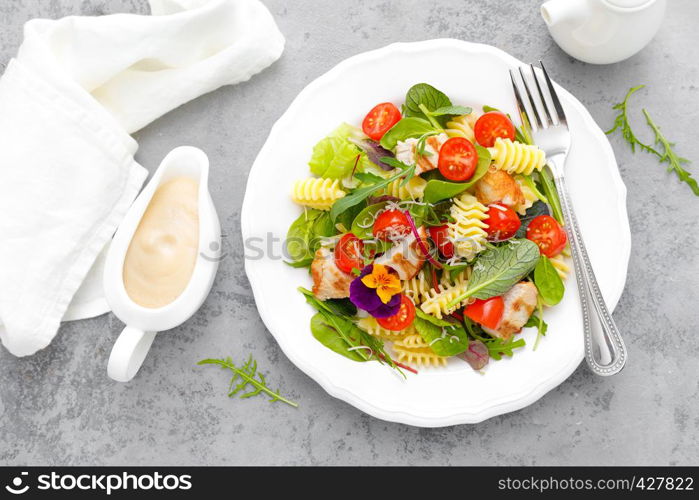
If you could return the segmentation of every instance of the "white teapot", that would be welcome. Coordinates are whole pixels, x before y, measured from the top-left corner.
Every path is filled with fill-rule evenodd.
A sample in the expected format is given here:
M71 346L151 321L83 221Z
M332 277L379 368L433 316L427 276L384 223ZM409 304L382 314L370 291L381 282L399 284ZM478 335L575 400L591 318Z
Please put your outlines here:
M568 54L582 61L595 64L606 64L618 62L630 57L647 45L659 29L665 12L666 0L549 0L541 5L541 14L554 40Z

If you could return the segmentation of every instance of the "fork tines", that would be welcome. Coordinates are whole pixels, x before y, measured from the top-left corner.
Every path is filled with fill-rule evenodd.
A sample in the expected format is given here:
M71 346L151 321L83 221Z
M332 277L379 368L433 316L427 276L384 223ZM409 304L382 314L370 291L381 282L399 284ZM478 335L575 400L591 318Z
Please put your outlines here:
M555 125L567 125L566 117L559 98L542 62L538 61L542 69L535 68L531 63L528 67L520 67L518 72L524 88L525 92L521 94L515 71L509 70L519 113L523 122L526 121L533 131ZM529 80L533 80L535 87L531 84ZM540 82L543 77L545 85ZM539 111L543 109L543 114ZM534 120L530 119L532 115Z

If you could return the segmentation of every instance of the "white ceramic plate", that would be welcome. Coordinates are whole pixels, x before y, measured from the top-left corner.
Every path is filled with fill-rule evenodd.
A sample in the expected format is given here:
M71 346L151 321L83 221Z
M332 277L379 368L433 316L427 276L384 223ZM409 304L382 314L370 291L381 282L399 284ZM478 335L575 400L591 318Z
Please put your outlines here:
M546 311L548 334L533 352L534 330L522 332L528 345L512 358L491 362L483 374L473 371L467 364L455 359L445 368L424 369L405 380L378 362L356 363L331 351L312 338L308 324L313 312L297 289L298 285L310 288L311 282L306 269L294 269L282 263L278 241L275 254L259 258L256 251L246 250L246 270L263 321L291 361L333 395L378 418L419 426L433 427L476 422L529 405L566 379L583 359L583 335L579 298L571 275L567 282L565 298L559 305ZM378 102L402 103L407 89L416 83L427 82L446 93L457 104L476 106L488 104L517 115L507 70L523 63L494 47L455 40L435 40L395 45L351 57L308 85L274 126L250 173L242 211L242 234L250 247L274 237L282 241L291 222L302 212L288 197L293 180L309 176L307 163L315 143L344 121L358 125L366 112ZM557 87L567 113L572 135L572 145L567 168L568 184L600 286L609 306L615 306L623 290L630 251L630 232L625 204L626 193L608 140L582 105L569 92Z

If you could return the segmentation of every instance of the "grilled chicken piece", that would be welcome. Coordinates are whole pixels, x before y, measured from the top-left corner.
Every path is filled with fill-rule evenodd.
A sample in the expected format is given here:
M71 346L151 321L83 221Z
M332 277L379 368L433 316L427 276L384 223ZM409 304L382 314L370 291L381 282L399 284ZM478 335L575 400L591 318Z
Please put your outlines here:
M314 295L320 300L325 300L333 298L344 298L349 297L350 284L353 280L353 276L342 271L336 266L333 252L327 248L322 247L316 251L311 267L311 273L314 284L312 290Z
M447 141L448 137L444 132L439 134L427 137L425 141L424 154L419 156L415 173L417 175L438 168L439 151L442 145ZM408 165L414 165L416 157L416 150L418 139L410 138L405 141L399 141L396 146L396 159Z
M407 280L413 278L420 270L423 266L425 261L425 257L412 231L408 236L398 242L383 255L375 259L375 263L390 267L395 270L401 280ZM426 231L422 225L418 230L418 232L423 242L426 241Z
M504 305L504 309L502 317L496 329L491 329L483 326L484 331L492 336L507 340L515 333L519 332L529 319L537 304L537 297L538 293L535 285L531 282L524 281L516 284L503 295Z
M479 180L475 183L475 194L479 202L485 205L496 203L500 203L511 208L525 203L525 198L519 185L513 177L505 171L499 170L491 166L486 174Z

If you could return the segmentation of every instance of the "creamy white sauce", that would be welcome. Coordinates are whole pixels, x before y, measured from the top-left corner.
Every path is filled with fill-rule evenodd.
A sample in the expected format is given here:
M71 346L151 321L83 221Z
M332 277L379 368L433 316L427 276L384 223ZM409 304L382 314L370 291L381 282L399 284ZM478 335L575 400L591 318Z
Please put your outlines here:
M197 259L199 232L198 205L198 184L195 180L185 177L176 177L162 184L155 192L134 234L126 255L123 270L123 280L128 295L135 303L148 308L158 308L170 304L179 296L189 283Z

